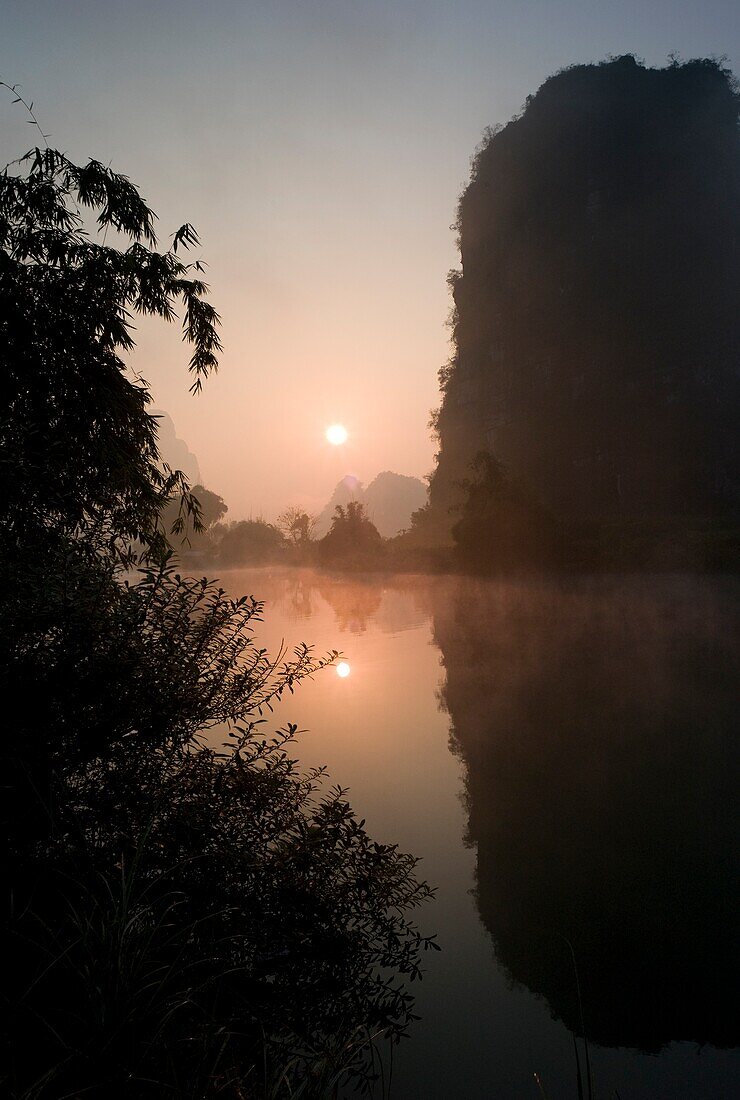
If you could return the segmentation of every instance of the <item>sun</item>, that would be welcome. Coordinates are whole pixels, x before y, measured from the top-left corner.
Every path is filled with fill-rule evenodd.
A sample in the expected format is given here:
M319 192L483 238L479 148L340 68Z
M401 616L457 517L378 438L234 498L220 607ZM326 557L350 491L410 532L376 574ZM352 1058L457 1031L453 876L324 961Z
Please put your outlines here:
M328 442L335 446L343 444L347 441L348 433L345 427L340 424L333 424L326 429L325 436Z
M346 661L340 661L336 667L337 675L341 678L345 678L349 676L351 671L350 666Z

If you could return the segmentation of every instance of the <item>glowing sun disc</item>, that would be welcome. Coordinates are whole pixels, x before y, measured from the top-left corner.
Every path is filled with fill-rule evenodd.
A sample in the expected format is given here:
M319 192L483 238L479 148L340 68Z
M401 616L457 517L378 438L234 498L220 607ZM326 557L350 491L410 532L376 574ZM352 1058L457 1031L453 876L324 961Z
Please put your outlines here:
M349 665L347 661L342 661L337 664L336 669L337 675L341 678L345 678L349 676L351 670Z
M334 424L327 428L325 435L328 442L335 446L345 443L348 437L347 431L343 425L339 424Z

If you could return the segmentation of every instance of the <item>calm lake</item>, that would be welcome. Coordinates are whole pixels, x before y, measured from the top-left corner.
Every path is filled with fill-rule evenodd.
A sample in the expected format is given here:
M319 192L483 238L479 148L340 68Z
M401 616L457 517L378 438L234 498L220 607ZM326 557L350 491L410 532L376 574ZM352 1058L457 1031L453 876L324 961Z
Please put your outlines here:
M718 1100L739 1095L733 926L736 799L740 580L675 576L502 581L415 577L367 578L265 568L222 572L221 583L232 595L253 594L267 603L258 641L274 652L282 641L342 651L350 673L341 677L334 666L305 684L275 712L276 727L294 720L304 731L296 754L306 765L325 764L375 838L422 856L421 873L439 892L418 917L424 931L437 933L443 951L426 954L424 980L415 986L418 1022L393 1057L392 1097L404 1100L579 1097L573 1032L587 1034L594 1098ZM579 1041L581 1072L585 1075L585 1046Z

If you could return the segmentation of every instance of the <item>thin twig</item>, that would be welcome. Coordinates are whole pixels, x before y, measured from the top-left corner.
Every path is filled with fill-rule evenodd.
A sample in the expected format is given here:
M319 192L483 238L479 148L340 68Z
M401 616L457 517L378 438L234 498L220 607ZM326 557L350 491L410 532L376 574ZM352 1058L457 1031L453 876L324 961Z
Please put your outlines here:
M48 139L51 135L44 132L35 114L33 101L27 102L18 90L23 86L18 83L11 85L5 81L0 79L0 86L5 88L16 97L13 101L13 104L20 103L25 107L30 117L29 123L35 125L41 135L45 145L48 149ZM18 162L10 161L5 165L3 172L12 164Z

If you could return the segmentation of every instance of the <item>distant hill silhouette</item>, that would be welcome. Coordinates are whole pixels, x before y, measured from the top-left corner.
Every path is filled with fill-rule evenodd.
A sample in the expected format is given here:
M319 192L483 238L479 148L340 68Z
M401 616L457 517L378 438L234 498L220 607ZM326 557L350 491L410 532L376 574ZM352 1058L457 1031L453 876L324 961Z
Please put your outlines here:
M330 500L320 514L316 527L316 536L321 537L328 532L337 504L344 506L351 501L356 501L364 504L369 518L384 538L391 538L409 526L413 512L424 506L427 499L427 488L419 478L399 474L389 471L383 471L365 488L358 479L348 475L337 484Z
M161 459L173 469L181 470L186 476L191 486L202 483L201 474L197 458L190 450L186 442L177 436L176 429L172 418L168 413L158 409L151 414L157 418L158 430L158 446Z
M651 517L735 516L740 513L740 282L740 149L737 86L731 74L715 61L696 60L651 70L627 55L601 64L572 66L547 80L513 122L486 134L458 209L462 269L450 277L455 304L453 360L441 373L443 397L436 424L440 442L439 462L430 487L432 507L447 517L475 453L488 451L559 516L600 520Z
M375 478L365 491L364 502L369 516L384 538L392 537L409 526L412 513L425 505L427 500L427 487L421 480L415 477L402 475L389 471L384 471Z

